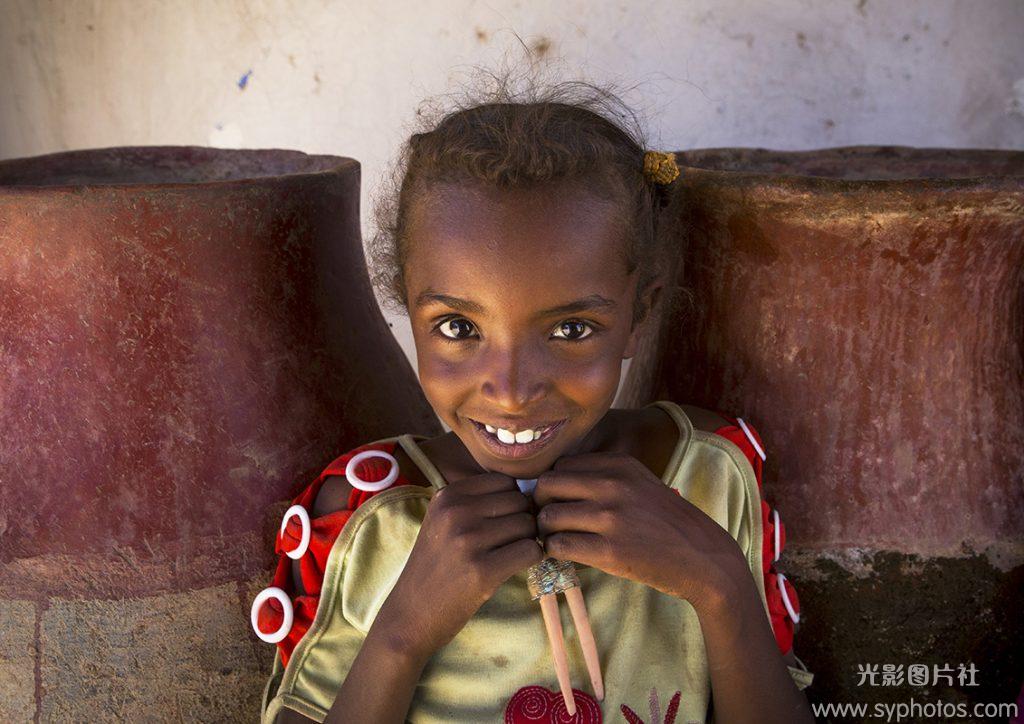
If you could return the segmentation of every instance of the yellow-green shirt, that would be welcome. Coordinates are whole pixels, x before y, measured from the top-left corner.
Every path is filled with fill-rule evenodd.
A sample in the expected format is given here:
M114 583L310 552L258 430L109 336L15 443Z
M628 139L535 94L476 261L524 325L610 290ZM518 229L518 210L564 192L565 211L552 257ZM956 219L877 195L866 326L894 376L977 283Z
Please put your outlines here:
M264 691L261 722L271 724L284 706L322 723L376 615L398 579L414 545L429 502L444 480L415 442L422 436L402 435L381 442L397 441L433 486L404 485L382 491L356 509L337 537L327 561L321 597L313 624L295 648L283 672L278 657ZM662 713L677 690L682 693L676 723L705 722L712 687L700 623L691 604L631 580L613 576L591 567L576 565L600 660L607 695L600 704L604 722L625 721L619 707L625 705L647 720L652 689L656 689ZM474 615L454 639L430 658L415 689L406 720L414 724L504 722L506 704L520 688L538 684L558 694L559 690L540 607L528 594L525 571L510 577ZM768 618L762 569L762 529L760 495L754 470L740 449L722 436L694 429L682 408L668 400L657 402L679 424L680 438L661 480L725 528L743 550ZM569 608L562 596L558 597L572 686L593 695ZM799 689L810 684L812 673L788 666Z

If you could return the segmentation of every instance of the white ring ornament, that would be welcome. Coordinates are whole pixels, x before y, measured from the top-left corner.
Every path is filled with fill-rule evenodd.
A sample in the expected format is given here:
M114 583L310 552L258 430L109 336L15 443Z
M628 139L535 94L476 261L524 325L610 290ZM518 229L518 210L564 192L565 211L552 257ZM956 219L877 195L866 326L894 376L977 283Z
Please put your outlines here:
M271 586L265 589L259 593L253 603L251 610L251 624L257 636L262 640L268 643L278 643L286 637L292 628L294 617L294 611L292 603L286 592L280 588ZM280 603L283 610L283 621L281 627L275 632L269 634L262 632L258 626L258 613L263 603L271 598L276 598Z
M773 521L774 543L774 553L773 562L778 561L780 556L780 518L777 509L773 509Z
M398 461L395 457L386 452L378 450L369 450L357 454L351 458L346 466L345 474L348 481L353 488L368 492L375 492L385 489L394 483L399 473ZM364 460L372 457L379 457L388 460L391 464L391 469L386 477L379 481L373 482L363 481L356 473L356 466Z
M299 546L293 550L285 552L289 557L296 560L301 558L305 554L308 549L311 538L311 524L309 514L302 505L297 504L290 507L285 513L281 524L280 533L283 536L289 520L293 515L298 517L302 526L302 532Z
M741 418L737 418L738 421L745 435L750 442L763 462L766 460L766 455L761 447L750 431L747 425Z
M777 573L780 591L783 602L791 618L795 624L800 622L800 614L795 611L790 601L785 587L786 577L781 573Z

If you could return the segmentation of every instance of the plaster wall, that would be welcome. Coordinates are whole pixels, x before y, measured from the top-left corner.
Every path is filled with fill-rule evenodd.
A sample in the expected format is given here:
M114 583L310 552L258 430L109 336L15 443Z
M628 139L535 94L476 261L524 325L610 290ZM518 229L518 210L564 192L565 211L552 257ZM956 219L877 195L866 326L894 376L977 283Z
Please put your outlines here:
M633 86L624 96L648 121L653 145L671 149L730 146L800 149L859 144L1007 148L1024 148L1024 4L1010 0L981 3L946 0L815 2L808 0L696 0L692 2L548 2L450 0L347 2L327 0L103 1L0 0L0 159L80 148L126 145L202 145L255 148L275 147L356 157L362 164L362 221L365 239L372 231L369 203L390 159L409 132L420 100L449 90L473 64L492 65L503 57L520 58L525 44L537 58L598 81ZM385 316L415 370L415 349L406 317Z

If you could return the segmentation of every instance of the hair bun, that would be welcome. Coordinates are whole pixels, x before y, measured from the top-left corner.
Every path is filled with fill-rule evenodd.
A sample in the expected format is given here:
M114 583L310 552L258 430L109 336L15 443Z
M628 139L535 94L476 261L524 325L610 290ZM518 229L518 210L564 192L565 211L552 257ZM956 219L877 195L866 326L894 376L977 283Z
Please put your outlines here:
M665 185L669 184L681 174L675 159L675 154L656 151L646 151L644 155L643 174L654 183Z

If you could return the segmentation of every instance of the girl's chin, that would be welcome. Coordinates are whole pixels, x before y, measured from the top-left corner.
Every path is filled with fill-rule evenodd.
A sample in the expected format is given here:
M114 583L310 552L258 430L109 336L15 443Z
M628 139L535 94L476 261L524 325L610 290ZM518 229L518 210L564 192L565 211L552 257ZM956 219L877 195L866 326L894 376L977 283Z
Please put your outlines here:
M539 460L521 461L500 461L496 460L484 461L480 464L489 471L504 474L517 479L535 479L552 468L555 458L548 462L543 462Z
M537 478L542 473L550 470L561 453L556 450L546 450L527 459L506 459L489 454L486 450L481 450L479 444L469 448L470 453L479 465L488 472L495 472L521 479L530 479Z

